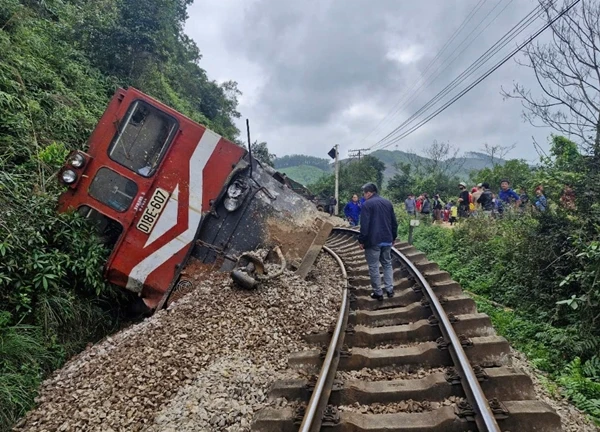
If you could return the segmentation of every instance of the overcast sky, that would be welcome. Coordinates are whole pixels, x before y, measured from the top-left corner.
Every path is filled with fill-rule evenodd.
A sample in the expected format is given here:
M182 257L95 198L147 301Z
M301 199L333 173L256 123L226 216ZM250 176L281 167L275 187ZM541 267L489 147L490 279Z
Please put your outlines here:
M371 147L418 110L490 47L537 4L536 0L311 0L197 0L190 8L186 31L197 43L203 55L201 65L212 79L219 81L236 80L242 93L239 108L243 118L237 123L241 130L245 129L245 117L250 119L253 140L267 141L270 151L279 156L298 153L324 157L333 144L339 143L342 157L351 149ZM518 145L510 156L535 161L537 157L532 138L545 145L551 129L533 127L521 119L520 101L503 99L500 86L510 89L515 81L537 90L532 72L511 60L451 107L409 136L387 148L419 151L434 140L449 141L464 151L477 151L486 143L493 145ZM478 4L482 6L430 70L426 68ZM506 54L542 24L537 22L501 53ZM419 81L426 71L432 76L419 91Z

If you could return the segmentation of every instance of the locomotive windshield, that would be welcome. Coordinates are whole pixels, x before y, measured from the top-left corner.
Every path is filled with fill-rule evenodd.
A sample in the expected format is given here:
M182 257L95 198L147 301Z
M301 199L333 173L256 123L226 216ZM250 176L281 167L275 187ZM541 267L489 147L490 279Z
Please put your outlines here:
M109 156L118 163L145 177L149 177L154 174L178 127L177 121L155 107L143 101L136 101L130 107L120 128L113 140L109 149Z
M92 197L118 211L123 212L128 209L131 203L137 194L138 190L137 184L133 181L124 177L111 169L105 168L100 168L96 174L89 189L89 193Z

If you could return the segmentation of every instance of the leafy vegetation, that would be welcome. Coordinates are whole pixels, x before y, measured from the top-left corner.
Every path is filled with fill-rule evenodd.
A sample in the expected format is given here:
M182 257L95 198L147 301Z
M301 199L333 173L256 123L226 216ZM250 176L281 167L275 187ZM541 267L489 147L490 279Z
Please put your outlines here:
M0 0L0 179L0 430L6 430L32 405L36 390L43 377L91 341L97 340L117 327L127 300L125 293L104 283L101 270L108 253L97 240L91 227L75 214L56 214L56 199L61 190L54 178L70 149L82 148L117 86L134 86L231 139L239 134L234 124L238 92L234 82L219 84L211 80L199 65L200 49L182 32L189 0L160 1L156 0L54 0L36 1Z
M594 171L593 162L582 155L574 143L562 137L554 137L550 154L534 170L517 161L509 161L503 166L477 173L475 177L484 180L520 173L520 184L530 186L543 185L551 206L547 212L507 212L503 218L470 217L452 230L433 225L423 225L417 229L414 238L415 245L446 270L467 290L513 310L499 310L484 302L480 306L483 311L489 313L498 331L509 339L513 345L525 352L533 363L561 384L563 393L598 421L600 393L600 363L597 355L600 344L600 304L598 290L600 270L600 245L597 239L600 222L595 192L588 182ZM573 203L564 199L563 187L566 180L575 191ZM400 223L400 233L406 235L408 222Z
M266 142L260 142L260 144L256 141L251 144L252 156L258 160L269 166L273 167L274 165L275 154L270 153Z

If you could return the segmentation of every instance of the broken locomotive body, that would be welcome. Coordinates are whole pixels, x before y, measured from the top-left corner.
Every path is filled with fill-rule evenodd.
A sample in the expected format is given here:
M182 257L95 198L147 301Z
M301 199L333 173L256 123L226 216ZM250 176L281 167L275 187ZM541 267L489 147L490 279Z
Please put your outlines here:
M72 151L59 174L59 181L68 188L59 198L59 211L75 210L96 224L102 241L112 250L104 268L107 281L137 293L150 310L163 304L169 292L175 287L191 260L221 271L233 270L241 253L261 248L280 247L288 263L297 264L309 248L320 228L318 213L314 205L290 189L281 174L251 158L244 149L135 89L117 90L89 140L89 151Z

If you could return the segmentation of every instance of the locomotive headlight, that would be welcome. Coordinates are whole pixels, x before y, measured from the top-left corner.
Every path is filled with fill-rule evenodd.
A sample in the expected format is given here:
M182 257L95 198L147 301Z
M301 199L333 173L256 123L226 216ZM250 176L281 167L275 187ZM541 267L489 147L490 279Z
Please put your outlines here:
M248 186L243 179L238 178L228 186L227 191L227 196L224 201L224 206L226 210L232 212L238 209L241 205L248 190Z
M68 169L64 171L63 170L61 177L62 181L66 184L70 184L74 183L77 179L77 174L72 170Z
M226 198L224 201L224 206L227 211L231 212L235 211L239 207L241 203L242 202L237 199L233 198Z
M227 190L227 194L229 198L235 199L239 197L243 192L244 191L239 183L236 181L229 186Z
M76 153L71 159L70 164L75 168L80 168L85 164L85 160L84 156L78 153Z

